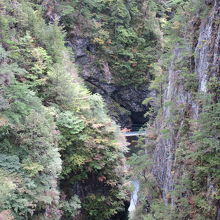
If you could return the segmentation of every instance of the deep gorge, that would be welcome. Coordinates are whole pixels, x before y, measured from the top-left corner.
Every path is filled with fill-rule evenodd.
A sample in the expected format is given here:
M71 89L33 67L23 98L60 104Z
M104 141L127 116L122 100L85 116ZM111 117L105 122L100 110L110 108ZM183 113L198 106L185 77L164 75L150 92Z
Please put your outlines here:
M220 220L220 172L220 103L220 0L22 0L0 0L0 177L0 220L59 220L189 220ZM131 194L138 189L132 189L130 181L135 181L139 186L135 211L128 213ZM125 138L126 132L141 130L141 136Z

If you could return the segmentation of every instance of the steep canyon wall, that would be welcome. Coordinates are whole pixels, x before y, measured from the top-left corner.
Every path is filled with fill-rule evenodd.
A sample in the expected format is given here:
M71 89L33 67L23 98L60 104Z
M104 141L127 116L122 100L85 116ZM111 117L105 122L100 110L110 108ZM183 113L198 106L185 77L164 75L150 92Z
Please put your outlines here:
M215 105L219 102L220 62L219 56L220 54L220 0L206 1L204 6L207 10L206 15L201 17L201 9L196 12L190 19L185 27L186 33L182 38L182 42L176 44L172 50L172 58L167 73L167 86L163 93L163 105L156 118L153 125L149 128L148 133L156 132L153 138L154 145L153 150L147 152L152 156L152 164L148 170L148 181L143 182L143 188L149 188L146 191L146 197L152 206L151 214L147 214L150 210L144 210L144 200L140 201L143 206L142 212L147 216L155 217L157 219L220 219L219 214L219 202L217 194L219 185L215 178L212 174L203 174L200 180L198 177L202 166L202 160L196 164L194 156L200 151L202 144L198 144L202 139L202 135L195 144L195 136L202 131L200 124L201 115L206 114L206 104ZM154 184L153 190L158 192L157 196L153 195L148 186L150 179L153 174ZM146 146L152 144L152 138L149 134L146 142ZM215 144L216 149L214 154L218 154L219 150L219 140ZM160 212L154 207L163 200ZM160 213L166 213L167 217L160 217ZM207 149L202 152L207 155L209 150ZM219 167L214 166L215 173ZM213 139L219 139L217 134ZM216 120L220 119L218 114ZM205 126L213 126L208 124Z

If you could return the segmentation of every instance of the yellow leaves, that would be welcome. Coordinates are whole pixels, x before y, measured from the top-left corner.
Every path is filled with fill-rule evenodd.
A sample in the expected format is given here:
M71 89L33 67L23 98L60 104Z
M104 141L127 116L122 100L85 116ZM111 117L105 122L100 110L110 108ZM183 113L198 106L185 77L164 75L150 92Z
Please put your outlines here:
M5 172L4 170L0 169L0 187L1 185L0 190L0 198L2 198L2 196L4 193L8 193L7 194L12 190L14 190L17 186L15 182L17 181L18 183L18 180L11 175Z
M113 142L115 143L111 143L111 146L115 148L115 149L120 148L121 148L121 144L122 145L120 142Z
M96 195L94 194L90 194L89 197L91 200L95 200L96 199Z
M118 181L108 180L107 179L106 184L112 186L113 187L117 185L118 183L116 182Z
M169 193L168 194L167 192L166 197L169 201L171 198L171 194Z
M171 12L172 10L172 8L166 8L166 10L167 12Z
M7 119L0 115L0 127L5 126L8 124L8 123Z
M35 81L37 82L37 83L41 85L46 84L49 78L47 77L43 77L45 78L41 78Z
M100 138L96 138L94 139L95 143L99 144L103 143L101 144L107 144L109 141L109 139L101 137Z
M215 191L211 192L211 196L210 194L211 198L215 198L218 197L218 192ZM219 190L218 189L218 191L219 191Z
M22 165L23 169L29 172L30 176L33 176L37 174L38 172L43 171L44 167L41 165L37 163L26 160L24 161L23 161Z
M160 19L161 24L162 23L166 23L167 21L167 19L163 17L161 18Z
M111 126L113 127L106 127L107 132L115 132L115 127Z
M94 44L103 45L104 45L105 42L100 38L94 38L93 41Z
M165 27L166 26L168 22L167 19L162 17L161 19L160 17L160 22L162 27Z
M98 138L96 138L94 139L95 143L99 144L103 142L102 139Z
M55 107L46 107L44 108L48 115L52 116L53 117L57 117L57 111Z
M174 21L173 26L171 28L175 30L179 29L181 25L182 24L178 21Z
M84 164L86 162L87 158L84 156L76 154L73 154L68 160L72 165L76 166L80 166Z

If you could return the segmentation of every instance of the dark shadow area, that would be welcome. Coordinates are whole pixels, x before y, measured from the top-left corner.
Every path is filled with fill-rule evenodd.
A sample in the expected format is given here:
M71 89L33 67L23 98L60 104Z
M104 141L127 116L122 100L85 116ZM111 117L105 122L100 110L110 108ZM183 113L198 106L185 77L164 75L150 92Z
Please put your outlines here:
M148 118L144 117L145 112L132 112L131 114L131 118L133 123L132 124L132 128L131 126L132 131L138 131L148 120Z
M128 220L129 218L129 213L128 209L130 205L130 202L129 201L125 201L124 204L124 210L123 210L120 212L119 212L114 216L109 220Z

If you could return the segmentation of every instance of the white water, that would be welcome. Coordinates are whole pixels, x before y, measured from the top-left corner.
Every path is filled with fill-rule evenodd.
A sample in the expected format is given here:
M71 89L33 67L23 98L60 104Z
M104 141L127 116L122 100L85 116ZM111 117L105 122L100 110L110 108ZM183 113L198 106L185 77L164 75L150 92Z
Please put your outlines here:
M128 211L131 212L133 212L135 210L137 203L138 197L137 193L138 195L139 187L139 181L137 180L133 180L132 183L133 187L133 191L131 195L130 204Z

